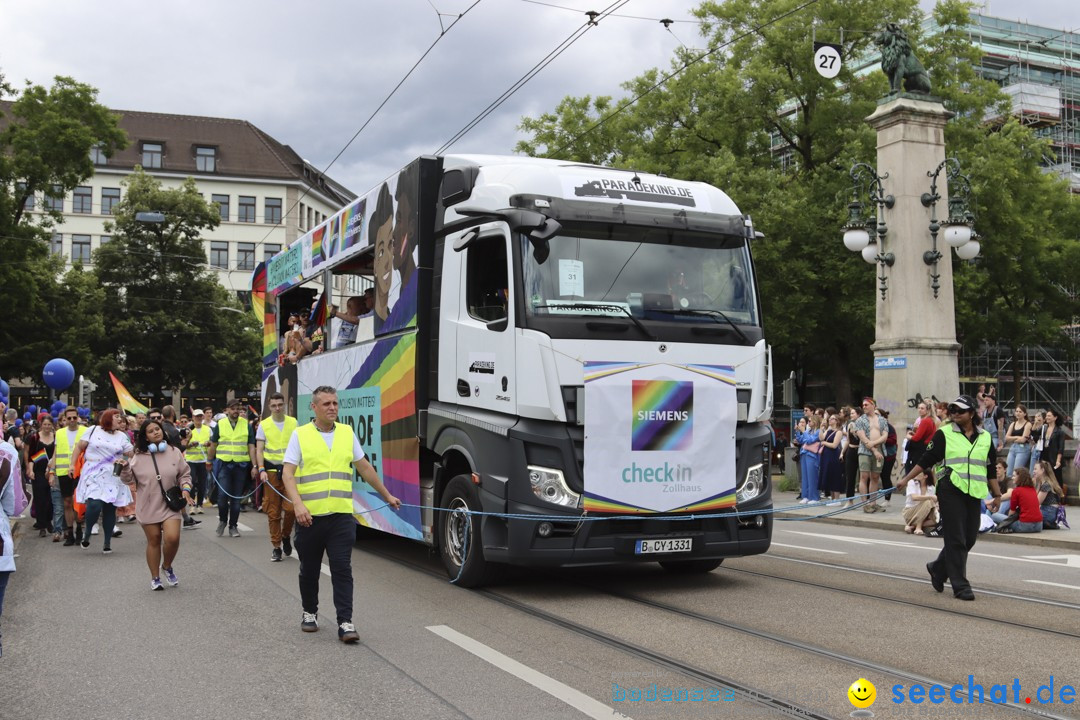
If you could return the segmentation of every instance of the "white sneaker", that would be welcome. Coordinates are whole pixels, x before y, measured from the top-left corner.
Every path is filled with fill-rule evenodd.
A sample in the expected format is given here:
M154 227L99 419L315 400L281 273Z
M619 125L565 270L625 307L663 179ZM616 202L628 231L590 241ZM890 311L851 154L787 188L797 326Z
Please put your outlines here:
M99 533L99 525L95 524L92 529L91 532L92 535L98 535Z
M804 505L809 504L809 500L805 498L802 499L798 501L800 502L797 504Z
M836 507L842 505L841 501L834 501L832 502L828 502L826 505L829 507Z

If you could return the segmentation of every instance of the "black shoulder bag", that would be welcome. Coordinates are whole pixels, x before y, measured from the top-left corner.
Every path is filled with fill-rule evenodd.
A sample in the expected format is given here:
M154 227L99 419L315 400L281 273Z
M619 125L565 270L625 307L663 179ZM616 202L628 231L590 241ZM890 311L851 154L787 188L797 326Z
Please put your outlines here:
M164 500L167 507L173 511L178 511L184 508L187 504L180 487L174 485L167 490L164 488L156 460L156 453L149 453L154 465L158 483Z

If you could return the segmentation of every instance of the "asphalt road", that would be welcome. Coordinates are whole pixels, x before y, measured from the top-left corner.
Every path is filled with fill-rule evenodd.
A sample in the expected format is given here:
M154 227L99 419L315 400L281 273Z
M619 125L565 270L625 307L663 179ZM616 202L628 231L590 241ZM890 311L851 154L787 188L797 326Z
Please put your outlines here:
M655 565L517 573L483 593L452 587L424 547L394 538L363 539L354 549L355 617L362 643L345 647L328 624L315 634L301 633L296 559L272 564L264 515L248 511L240 520L249 530L236 539L215 537L211 514L202 529L184 532L176 567L181 586L151 593L140 528L126 525L110 557L100 554L100 536L89 551L23 536L4 608L1 719L249 718L566 718L627 716L634 718L771 718L779 715L754 693L787 701L807 713L842 719L853 711L846 688L861 676L877 685L876 717L984 718L1080 717L1078 705L1023 703L1054 676L1055 690L1080 685L1080 557L1062 550L979 543L969 571L978 599L970 604L931 591L923 566L941 543L886 531L809 522L778 523L769 555L730 560L708 576L671 578ZM971 704L892 703L894 685L966 683L969 674L988 691L993 684L1021 681L1020 709ZM649 701L652 686L664 690L719 688L715 700ZM325 617L333 619L329 578L324 576L321 594Z

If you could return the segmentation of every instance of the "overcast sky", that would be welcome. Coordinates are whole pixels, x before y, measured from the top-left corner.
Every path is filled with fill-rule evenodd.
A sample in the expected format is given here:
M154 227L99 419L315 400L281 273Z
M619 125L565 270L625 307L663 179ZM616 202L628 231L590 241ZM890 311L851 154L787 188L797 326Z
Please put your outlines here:
M440 33L439 9L445 27L474 0L309 0L305 3L248 0L164 2L140 0L0 0L0 70L16 88L26 80L47 86L55 74L70 75L99 89L101 102L113 108L246 119L289 146L320 169L325 168ZM420 66L330 170L329 175L360 195L417 155L434 152L584 22L584 10L601 10L614 0L482 0L444 36ZM650 67L666 68L678 44L700 45L697 24L689 13L699 0L633 0L588 32L450 151L509 153L522 135L515 129L523 115L539 115L567 95L621 95L620 84ZM1080 4L1074 0L990 0L990 14L1069 30L1080 26ZM657 21L661 18L676 20L669 30Z

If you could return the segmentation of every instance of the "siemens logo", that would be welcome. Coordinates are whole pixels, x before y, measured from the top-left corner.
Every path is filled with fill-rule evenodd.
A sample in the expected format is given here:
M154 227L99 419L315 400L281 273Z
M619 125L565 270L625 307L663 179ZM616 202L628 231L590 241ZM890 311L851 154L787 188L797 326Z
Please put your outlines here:
M621 476L624 483L638 483L642 482L653 483L689 482L692 478L692 468L688 465L677 464L673 466L666 462L662 466L648 467L641 467L634 463L630 466L623 469Z
M665 421L669 422L676 421L685 421L689 419L690 415L688 411L681 411L670 410L666 411L638 411L637 418L640 421Z

